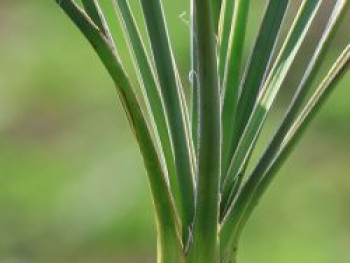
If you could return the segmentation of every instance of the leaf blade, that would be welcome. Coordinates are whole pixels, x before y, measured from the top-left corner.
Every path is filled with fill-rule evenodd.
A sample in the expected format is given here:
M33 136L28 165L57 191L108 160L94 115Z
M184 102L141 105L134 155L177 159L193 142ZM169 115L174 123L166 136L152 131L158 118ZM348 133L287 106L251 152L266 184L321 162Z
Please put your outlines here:
M151 117L154 120L156 128L161 144L162 151L164 156L172 192L178 208L180 210L179 187L177 179L176 169L167 120L164 107L158 87L158 83L153 71L151 63L144 46L136 23L129 5L126 0L115 0L114 2L115 8L124 30L124 34L125 34L129 44L129 48L132 54L134 65L138 72L138 77L142 87L143 94L147 101L147 106L149 110Z
M242 223L242 216L248 205L254 192L262 177L270 166L271 162L278 152L285 136L289 130L293 123L300 107L305 98L319 68L325 57L325 52L326 52L338 25L345 13L350 8L350 3L345 0L337 0L333 9L327 25L310 62L287 113L283 121L276 134L273 138L239 194L237 198L231 206L223 222L221 233L222 248L227 249L235 243L240 235L243 226L245 222Z
M231 27L234 15L234 11L235 1L237 0L223 0L222 3L219 22L218 42L219 44L219 79L222 81L224 78L226 62L229 44L230 33L231 31Z
M128 79L117 58L116 58L108 41L101 33L101 32L81 10L76 5L72 0L55 0L56 2L72 20L92 45L116 84L117 90L123 104L124 109L127 115L133 131L138 141L147 171L155 209L160 242L159 253L160 258L172 263L184 262L177 219L172 198L165 180L161 164L140 106ZM168 242L174 246L164 246Z
M288 34L269 74L265 83L264 83L255 106L237 147L236 151L231 161L223 188L223 196L222 213L225 213L237 192L232 190L234 185L242 179L237 180L237 177L243 177L246 168L267 116L276 97L281 88L284 81L295 60L297 52L299 52L318 10L321 5L321 1L309 0L305 0L302 4Z
M235 122L239 90L239 85L243 59L244 43L246 31L247 18L250 2L249 0L235 0L234 15L229 40L228 58L225 67L224 77L221 89L223 96L222 123L223 128L222 159L222 170L226 172L227 171L232 153L231 144L234 139L233 137L235 133ZM220 182L223 183L224 176Z
M266 76L277 41L281 26L290 1L288 0L270 0L260 28L257 39L252 52L250 58L241 86L241 92L238 103L237 109L235 134L233 137L233 141L229 144L232 151L230 156L232 156L234 151L245 128L247 122L253 109L254 105L259 93L262 84Z
M301 112L299 116L295 121L285 137L280 150L271 163L264 176L255 191L243 216L241 224L244 224L262 196L276 175L278 171L292 152L294 148L303 135L326 101L329 98L337 84L345 75L349 69L350 61L350 46L348 45L331 68L327 75L311 97Z
M141 4L150 40L159 81L169 123L170 132L174 148L175 162L178 176L182 208L182 222L183 240L184 244L188 241L189 231L194 215L194 182L193 151L189 131L186 125L186 114L183 100L184 96L178 75L168 35L167 28L164 16L162 4L160 0L141 0Z
M111 33L106 20L103 15L102 9L101 8L97 0L82 0L82 3L86 12L95 24L102 32L103 34L107 39L110 44L113 48L113 50L120 63L120 58Z

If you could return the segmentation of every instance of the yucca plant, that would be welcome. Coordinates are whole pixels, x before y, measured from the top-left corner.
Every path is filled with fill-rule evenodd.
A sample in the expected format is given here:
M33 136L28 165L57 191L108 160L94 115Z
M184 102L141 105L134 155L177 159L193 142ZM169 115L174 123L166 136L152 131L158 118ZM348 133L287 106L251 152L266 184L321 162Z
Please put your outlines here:
M198 263L235 262L238 244L242 231L258 202L317 112L348 68L350 56L350 45L346 46L322 81L318 83L316 76L324 61L326 52L340 22L350 5L349 0L302 0L286 37L281 38L281 29L291 0L269 0L247 64L243 56L249 7L256 2L247 0L190 0L190 46L191 69L190 76L191 94L186 93L183 87L185 82L180 77L170 41L162 0L139 0L147 32L147 39L141 34L134 15L135 11L127 0L112 0L118 19L114 22L124 30L124 35L112 36L104 11L97 0L83 0L78 3L71 0L55 0L76 25L92 45L114 82L142 154L147 172L155 210L158 235L158 262L173 263L191 262ZM327 2L332 9L329 17L301 79L294 89L294 95L279 126L256 163L252 163L251 158L268 115L303 44L321 6ZM126 39L138 78L137 84L133 85L126 68L120 58L115 40L123 37ZM283 43L280 48L276 48L279 42ZM142 94L140 101L136 94ZM247 169L248 165L252 165L253 169Z

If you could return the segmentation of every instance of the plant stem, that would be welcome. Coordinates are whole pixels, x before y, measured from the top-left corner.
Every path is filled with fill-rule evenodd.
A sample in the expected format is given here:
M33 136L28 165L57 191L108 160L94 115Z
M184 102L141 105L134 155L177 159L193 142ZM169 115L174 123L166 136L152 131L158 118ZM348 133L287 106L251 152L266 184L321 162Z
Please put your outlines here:
M219 186L221 154L221 134L219 82L218 77L216 57L216 41L213 10L211 0L194 0L195 10L196 36L198 48L198 72L197 72L199 83L198 90L199 120L199 135L198 162L196 211L194 225L194 236L193 245L190 251L189 257L191 262L211 263L216 262L218 249L218 217L219 195Z

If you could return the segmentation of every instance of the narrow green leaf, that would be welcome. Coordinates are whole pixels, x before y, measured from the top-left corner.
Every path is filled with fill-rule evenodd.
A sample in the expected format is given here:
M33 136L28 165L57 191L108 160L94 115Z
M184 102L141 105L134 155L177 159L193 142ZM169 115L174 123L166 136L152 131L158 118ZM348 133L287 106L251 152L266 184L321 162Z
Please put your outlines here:
M260 176L266 169L280 147L286 134L297 116L298 116L299 110L312 87L312 84L324 59L330 43L342 18L344 17L345 11L350 7L350 3L345 0L338 0L335 4L327 25L312 57L306 70L302 80L297 90L293 100L281 125L263 155L262 159L258 163L253 173ZM249 180L258 181L258 179L252 176Z
M221 90L224 95L223 101L222 120L223 129L222 158L222 169L225 173L228 168L232 152L231 146L235 132L235 119L239 90L239 85L243 59L244 44L247 20L250 1L248 0L235 0L235 8L231 31L229 39L228 59L225 68L225 74ZM221 181L222 183L224 178L223 176Z
M231 160L231 163L227 173L226 179L224 183L221 213L225 213L237 192L237 186L242 178L237 178L238 176L243 177L246 168L269 111L294 61L298 52L299 52L316 14L321 4L321 1L309 0L304 0L293 23L276 60L261 90L256 104L238 145L235 154Z
M196 38L196 28L197 28L195 19L195 15L196 11L195 8L194 1L191 1L191 40L190 47L191 45L191 70L189 75L192 88L191 100L192 102L192 114L191 119L192 129L191 127L192 133L192 138L196 155L198 154L198 149L199 141L198 143L199 131L199 117L198 113L199 109L198 101L199 91L199 82L197 73L198 71L198 46Z
M220 154L221 134L220 111L221 107L220 102L219 82L217 68L215 27L213 9L211 0L194 0L195 10L196 35L198 50L198 94L199 116L199 136L197 185L196 210L194 225L193 244L189 252L190 262L194 262L209 263L216 262L218 249L218 241L217 239L218 229L219 182L221 161Z
M112 50L112 48L103 34L79 8L72 0L55 0L81 31L95 49L101 60L116 84L117 90L123 104L123 106L133 131L138 141L147 171L156 213L157 224L159 236L159 248L158 252L161 262L171 262L173 263L184 262L176 214L173 202L157 152L153 142L146 122L135 94L126 75Z
M221 248L224 253L230 254L230 250L235 244L242 230L244 223L241 218L244 214L258 185L278 153L285 137L296 118L300 108L310 89L314 80L316 74L325 57L325 53L340 21L344 17L345 11L349 8L350 4L347 0L337 0L333 9L327 25L311 59L296 93L283 122L264 153L237 197L232 204L228 212L223 221L221 232Z
M290 0L270 0L260 28L257 39L250 58L243 80L241 87L241 92L237 108L235 134L231 143L230 148L233 154L246 125L254 106L267 73L274 50L277 42L280 29Z
M230 35L232 23L234 15L234 11L235 1L237 0L222 0L221 10L220 14L219 23L218 42L219 46L219 74L220 84L224 78L226 62L228 51Z
M305 130L319 111L321 107L325 102L333 91L338 82L343 78L350 68L350 45L348 44L347 46L329 71L327 75L318 87L300 114L298 118L290 129L285 139L284 138L283 146L281 152L287 151L288 147L292 147L295 146L298 137L301 137ZM276 161L278 158L282 158L277 156Z
M220 15L222 3L223 0L213 0L212 3L213 1L212 7L213 11L213 15L214 19L213 18L214 23L215 33L217 33L219 26Z
M97 0L82 0L82 3L84 7L86 12L98 28L102 31L106 30L105 29L106 24L104 20L103 15L101 11L100 7ZM106 32L103 32L105 36L106 36Z
M278 171L285 162L307 129L335 88L337 84L345 75L349 69L350 61L350 45L348 45L332 67L325 78L308 101L298 117L289 130L283 141L283 143L278 153L270 165L263 177L254 191L254 194L251 198L248 205L243 214L240 224L240 229L245 224L258 202L261 198L276 175Z
M147 55L136 23L127 0L115 0L114 2L118 16L123 26L126 37L128 41L129 47L132 54L134 65L138 72L138 76L141 84L144 96L147 100L147 105L151 116L154 120L157 132L161 143L162 149L166 164L172 192L179 210L181 208L180 203L179 189L174 158L165 112L160 93L150 60Z
M193 221L194 211L194 186L193 151L190 139L189 131L186 126L186 114L183 99L184 97L182 88L180 84L176 67L171 48L169 39L161 1L159 0L141 0L142 7L150 39L162 95L166 110L174 150L175 162L178 176L182 208L182 220L183 242L186 243L189 235L189 231Z
M111 33L106 20L104 17L103 13L99 4L97 0L82 0L82 3L84 7L86 12L97 27L101 30L103 34L107 39L113 49L113 51L120 62L120 58Z

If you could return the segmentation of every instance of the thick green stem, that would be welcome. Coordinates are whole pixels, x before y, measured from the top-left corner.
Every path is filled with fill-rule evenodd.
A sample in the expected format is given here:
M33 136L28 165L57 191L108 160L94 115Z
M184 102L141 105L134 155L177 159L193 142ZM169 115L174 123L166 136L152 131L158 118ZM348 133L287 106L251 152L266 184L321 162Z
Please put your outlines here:
M217 70L216 41L212 3L210 0L194 0L195 10L196 36L198 48L198 61L197 66L198 70L197 74L198 78L198 105L199 113L198 120L199 124L198 151L197 193L196 200L196 211L194 225L194 235L193 244L189 256L190 262L210 263L217 262L218 250L218 217L219 195L219 186L221 154L220 143L221 145L220 101L218 74Z

